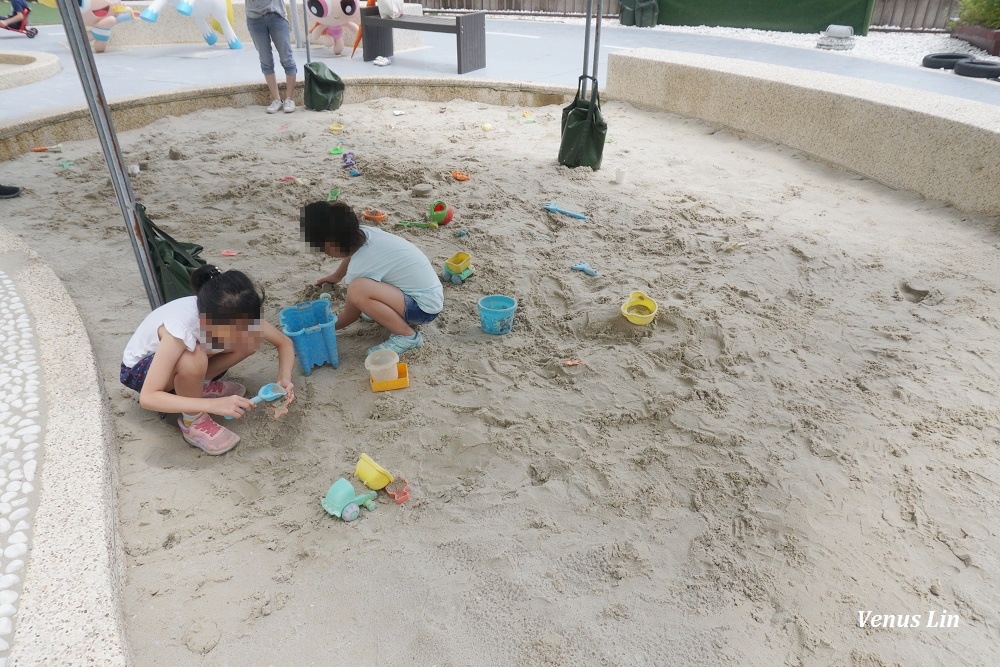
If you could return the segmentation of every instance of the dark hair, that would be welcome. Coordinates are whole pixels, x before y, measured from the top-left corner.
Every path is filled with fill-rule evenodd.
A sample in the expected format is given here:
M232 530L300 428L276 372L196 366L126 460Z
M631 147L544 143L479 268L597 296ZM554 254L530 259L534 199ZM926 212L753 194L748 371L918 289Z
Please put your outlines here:
M247 321L252 323L261 319L261 308L265 295L263 291L259 292L250 278L245 274L237 270L230 270L223 273L215 265L207 264L198 268L190 277L191 286L196 295L199 313L205 315L210 322L217 324L228 324L234 321Z
M309 246L321 251L325 251L327 243L332 243L344 253L349 254L361 247L366 241L365 233L361 231L358 217L350 206L342 202L317 201L302 207L300 213L300 227L302 238Z

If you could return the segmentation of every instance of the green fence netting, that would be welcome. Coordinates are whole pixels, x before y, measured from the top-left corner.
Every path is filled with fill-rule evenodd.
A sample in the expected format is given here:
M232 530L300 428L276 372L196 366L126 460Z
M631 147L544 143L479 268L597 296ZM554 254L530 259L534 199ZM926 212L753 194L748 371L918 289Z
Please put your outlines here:
M659 10L658 22L665 25L716 26L799 32L820 32L832 24L853 26L856 35L867 35L874 0L658 0Z

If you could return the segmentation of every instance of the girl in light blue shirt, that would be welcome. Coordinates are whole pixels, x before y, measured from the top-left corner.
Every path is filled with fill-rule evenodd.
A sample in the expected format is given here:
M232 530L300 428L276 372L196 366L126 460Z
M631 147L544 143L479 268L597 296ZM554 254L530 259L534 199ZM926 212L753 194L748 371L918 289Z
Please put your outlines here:
M425 324L434 320L443 308L443 289L437 274L424 254L409 241L374 227L361 226L355 212L345 203L320 201L303 207L300 220L303 238L312 247L326 254L343 260L334 273L316 281L316 285L343 281L347 286L346 304L335 327L341 329L353 323L363 314L387 328L392 333L387 341L368 350L368 354L383 349L390 349L400 354L423 345L422 335L411 326Z

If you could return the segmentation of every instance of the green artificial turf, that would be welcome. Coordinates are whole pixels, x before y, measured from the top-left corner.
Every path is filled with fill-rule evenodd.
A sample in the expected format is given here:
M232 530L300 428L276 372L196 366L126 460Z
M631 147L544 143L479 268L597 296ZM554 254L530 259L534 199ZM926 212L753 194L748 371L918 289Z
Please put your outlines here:
M61 24L61 20L58 10L44 5L38 2L29 2L30 13L29 18L29 25L38 25ZM0 16L7 16L12 12L10 2L0 1Z

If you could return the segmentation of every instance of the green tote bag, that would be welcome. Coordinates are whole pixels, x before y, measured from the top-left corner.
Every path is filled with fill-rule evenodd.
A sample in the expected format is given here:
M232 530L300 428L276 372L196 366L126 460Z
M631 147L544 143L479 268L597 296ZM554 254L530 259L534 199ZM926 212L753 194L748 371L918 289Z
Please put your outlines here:
M136 203L135 208L147 242L150 255L161 289L164 303L193 294L190 285L190 276L198 268L207 263L198 256L203 250L202 246L190 243L178 242L152 222L146 213L146 209L142 204Z
M333 72L324 64L320 62L311 62L305 65L304 103L307 108L318 111L339 109L342 103L345 85L339 76Z
M580 76L576 97L573 102L563 110L562 123L562 136L558 158L559 163L572 168L580 166L589 166L595 171L600 169L607 132L607 124L602 117L596 79L590 76ZM593 87L593 97L589 100L583 97L583 82L590 79Z

